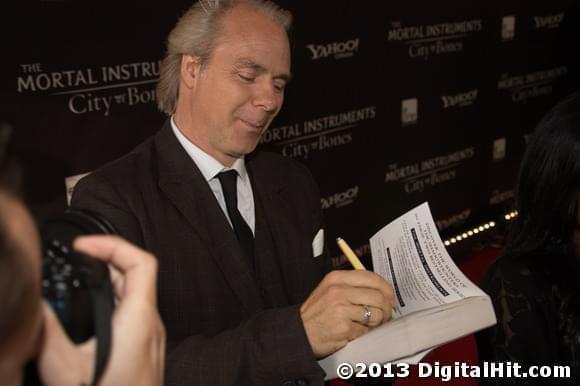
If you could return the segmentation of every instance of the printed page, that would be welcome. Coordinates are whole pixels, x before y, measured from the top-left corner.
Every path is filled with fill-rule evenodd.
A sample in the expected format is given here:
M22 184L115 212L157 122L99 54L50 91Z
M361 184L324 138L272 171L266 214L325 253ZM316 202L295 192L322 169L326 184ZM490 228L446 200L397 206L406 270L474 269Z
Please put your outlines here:
M370 240L374 271L379 274L393 286L397 302L394 312L395 318L420 310L456 301L472 296L487 296L462 273L450 257L440 237L433 219L427 201L401 216L377 232Z

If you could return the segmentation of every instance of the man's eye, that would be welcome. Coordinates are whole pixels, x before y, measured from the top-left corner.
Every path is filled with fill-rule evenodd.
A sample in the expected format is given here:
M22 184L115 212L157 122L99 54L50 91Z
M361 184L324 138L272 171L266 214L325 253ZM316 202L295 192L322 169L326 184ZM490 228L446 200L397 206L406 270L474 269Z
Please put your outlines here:
M274 84L274 89L278 92L283 92L285 88L285 84Z
M242 74L238 74L239 77L244 81L249 82L253 82L255 79L256 78L250 75Z

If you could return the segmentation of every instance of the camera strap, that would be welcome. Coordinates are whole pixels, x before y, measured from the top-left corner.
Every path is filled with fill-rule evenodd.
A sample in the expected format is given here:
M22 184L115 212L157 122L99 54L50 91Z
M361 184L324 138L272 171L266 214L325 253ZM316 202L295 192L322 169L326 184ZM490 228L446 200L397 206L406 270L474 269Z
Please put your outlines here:
M113 290L110 280L106 280L101 287L94 287L90 289L94 310L94 320L95 334L97 341L94 375L92 385L97 385L108 362L112 339L112 317L114 309L113 295Z

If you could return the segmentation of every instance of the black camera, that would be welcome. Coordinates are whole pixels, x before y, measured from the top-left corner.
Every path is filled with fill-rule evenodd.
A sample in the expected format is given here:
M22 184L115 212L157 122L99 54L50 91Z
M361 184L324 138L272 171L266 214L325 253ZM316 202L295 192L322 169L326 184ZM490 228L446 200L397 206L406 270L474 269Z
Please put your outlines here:
M117 234L116 230L108 220L96 213L83 210L68 209L61 215L48 219L40 229L43 256L42 269L42 285L43 297L55 312L60 322L70 339L76 343L82 343L93 337L97 339L96 357L93 384L97 384L107 363L111 344L111 322L114 309L114 294L108 268L105 263L73 250L72 244L76 236L94 234ZM1 188L18 192L20 187L20 166L14 157L12 137L13 129L12 125L0 119L0 184ZM27 365L24 384L29 385L40 384L36 365L33 361Z
M107 363L111 342L111 320L114 307L114 294L107 265L103 262L75 251L71 246L76 236L94 234L117 234L116 230L108 220L96 213L83 210L69 209L60 215L49 219L42 225L40 231L43 248L43 297L51 306L58 317L61 324L73 342L81 343L93 337L97 337L97 355L94 380L95 385Z

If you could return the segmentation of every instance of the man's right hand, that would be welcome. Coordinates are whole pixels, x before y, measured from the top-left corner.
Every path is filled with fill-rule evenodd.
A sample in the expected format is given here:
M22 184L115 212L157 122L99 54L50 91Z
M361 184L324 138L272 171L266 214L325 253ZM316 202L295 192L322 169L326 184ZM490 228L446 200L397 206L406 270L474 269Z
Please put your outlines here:
M301 316L309 342L316 357L321 358L333 353L344 346L350 341L368 332L369 328L376 326L390 319L394 300L393 289L384 279L374 272L359 270L351 271L335 271L328 273L306 300L301 307ZM365 305L371 313L370 319L365 323Z

